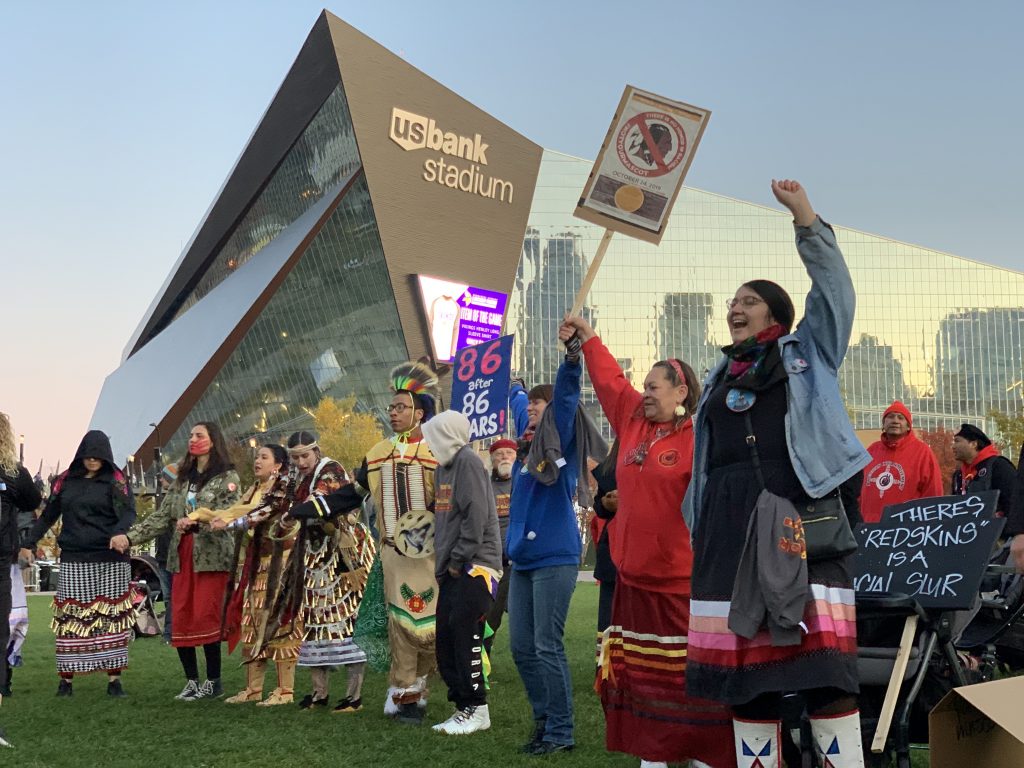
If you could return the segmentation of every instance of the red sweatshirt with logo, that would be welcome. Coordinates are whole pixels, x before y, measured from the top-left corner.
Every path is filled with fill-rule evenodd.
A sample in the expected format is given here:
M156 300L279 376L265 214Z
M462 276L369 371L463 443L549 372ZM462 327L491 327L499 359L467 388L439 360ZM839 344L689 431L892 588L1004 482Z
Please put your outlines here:
M676 428L673 423L659 424L643 418L642 397L625 377L617 362L598 337L594 337L582 345L588 372L603 410L621 442L615 471L619 500L618 512L609 525L610 548L620 581L634 587L660 592L689 595L693 559L689 531L680 512L682 501L691 478L694 441L692 423L689 418ZM631 461L638 447L645 447L642 463ZM659 428L668 433L658 438Z
M876 523L880 521L884 507L921 498L943 495L942 479L937 459L928 445L911 432L895 441L884 436L867 448L872 460L864 470L864 481L860 502L861 515L865 523Z

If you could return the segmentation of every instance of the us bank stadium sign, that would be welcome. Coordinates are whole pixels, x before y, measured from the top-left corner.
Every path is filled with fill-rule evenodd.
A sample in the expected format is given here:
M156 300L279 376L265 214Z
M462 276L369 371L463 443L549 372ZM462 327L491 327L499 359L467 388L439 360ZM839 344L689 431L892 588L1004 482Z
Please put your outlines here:
M392 111L389 132L390 139L407 151L429 150L437 154L424 160L422 177L424 181L509 204L513 202L514 188L512 183L489 174L487 154L489 146L478 132L471 137L441 129L435 120L394 107Z

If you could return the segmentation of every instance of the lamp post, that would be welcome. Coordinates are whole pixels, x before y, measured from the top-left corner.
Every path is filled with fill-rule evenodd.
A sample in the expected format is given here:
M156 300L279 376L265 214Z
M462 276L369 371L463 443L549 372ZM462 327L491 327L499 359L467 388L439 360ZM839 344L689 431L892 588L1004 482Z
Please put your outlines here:
M154 492L156 496L156 503L159 504L162 498L162 488L160 479L163 468L162 461L162 443L159 428L156 423L149 423L149 426L153 427L156 437L156 444L153 449L154 463Z
M19 463L24 464L24 454L25 434L19 434Z

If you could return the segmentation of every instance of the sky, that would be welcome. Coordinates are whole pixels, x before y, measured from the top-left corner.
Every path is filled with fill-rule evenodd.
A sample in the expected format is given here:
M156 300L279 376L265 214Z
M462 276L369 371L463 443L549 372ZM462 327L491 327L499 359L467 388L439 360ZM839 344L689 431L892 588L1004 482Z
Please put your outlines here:
M857 3L653 0L640 4L599 0L353 3L339 0L327 9L537 143L579 157L594 157L626 83L713 111L686 185L777 208L768 189L770 178L799 178L808 189L817 211L835 223L995 265L1024 270L1024 253L1016 227L1024 206L1024 158L1019 139L1024 119L1024 61L1017 38L1024 22L1024 3L995 1L969 4L932 0L863 0ZM24 436L27 467L67 465L89 421L104 378L119 365L122 350L266 109L323 6L302 0L150 3L0 0L0 312L3 318L0 407Z

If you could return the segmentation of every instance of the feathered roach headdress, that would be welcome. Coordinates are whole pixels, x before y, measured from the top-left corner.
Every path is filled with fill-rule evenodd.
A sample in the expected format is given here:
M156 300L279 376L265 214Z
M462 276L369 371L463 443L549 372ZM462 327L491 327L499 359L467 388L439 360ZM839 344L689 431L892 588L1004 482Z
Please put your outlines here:
M438 376L426 363L409 361L401 364L392 369L390 376L392 391L397 392L407 392L412 395L416 407L422 409L424 413L423 422L429 420L436 412L435 390L438 385Z

